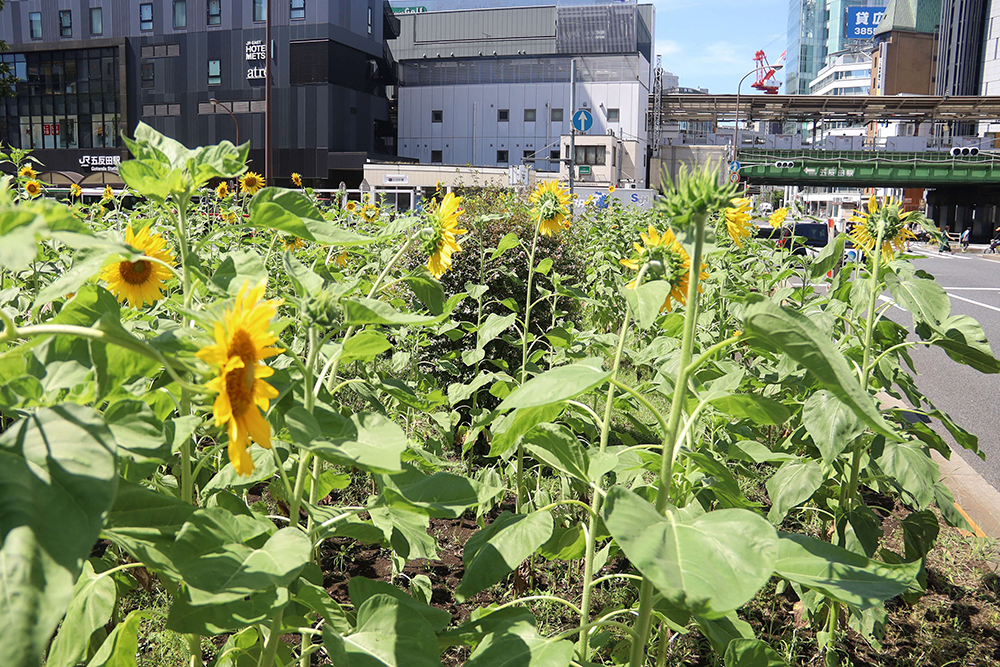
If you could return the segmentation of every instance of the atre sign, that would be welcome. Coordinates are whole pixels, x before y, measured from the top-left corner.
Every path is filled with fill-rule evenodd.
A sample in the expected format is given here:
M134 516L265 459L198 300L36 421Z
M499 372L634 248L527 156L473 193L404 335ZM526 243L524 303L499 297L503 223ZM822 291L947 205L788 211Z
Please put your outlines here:
M263 40L248 40L245 44L245 60L256 65L257 61L261 61L261 66L248 67L246 76L247 80L261 80L266 79L267 72L266 68L267 52L267 47Z

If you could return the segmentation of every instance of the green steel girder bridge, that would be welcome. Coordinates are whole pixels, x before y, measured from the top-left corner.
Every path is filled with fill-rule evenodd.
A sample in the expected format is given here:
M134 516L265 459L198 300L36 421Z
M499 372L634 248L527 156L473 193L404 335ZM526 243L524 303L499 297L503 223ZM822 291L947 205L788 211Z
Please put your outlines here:
M927 188L955 186L1000 185L1000 153L991 151L974 156L953 156L947 152L836 151L805 149L786 150L764 149L741 149L738 155L740 180L756 185L774 185Z

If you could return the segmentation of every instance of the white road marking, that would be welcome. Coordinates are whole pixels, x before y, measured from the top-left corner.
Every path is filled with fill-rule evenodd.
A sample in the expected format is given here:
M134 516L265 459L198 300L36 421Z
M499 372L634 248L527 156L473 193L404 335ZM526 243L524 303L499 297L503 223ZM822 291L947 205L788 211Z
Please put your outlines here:
M969 299L952 294L947 294L951 298L977 305L1000 313L1000 307L993 306Z
M1000 287L943 287L944 291L953 290L980 291L993 291L1000 292Z

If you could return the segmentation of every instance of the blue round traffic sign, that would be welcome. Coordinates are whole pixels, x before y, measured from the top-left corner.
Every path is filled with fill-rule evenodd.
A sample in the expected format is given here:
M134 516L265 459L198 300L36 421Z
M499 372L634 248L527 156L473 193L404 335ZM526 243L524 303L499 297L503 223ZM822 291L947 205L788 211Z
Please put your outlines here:
M574 113L572 121L574 129L580 132L586 132L593 126L593 115L588 109L580 109Z
M738 161L734 160L729 163L730 171L736 172L740 171L742 164Z

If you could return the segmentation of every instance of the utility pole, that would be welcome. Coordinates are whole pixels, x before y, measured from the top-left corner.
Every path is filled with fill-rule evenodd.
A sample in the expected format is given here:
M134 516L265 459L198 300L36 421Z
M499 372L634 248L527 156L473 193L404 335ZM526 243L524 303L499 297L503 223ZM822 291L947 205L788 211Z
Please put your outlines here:
M272 83L273 77L272 68L273 58L272 25L272 0L266 0L266 20L265 37L267 58L265 69L265 153L264 179L266 186L272 186L274 177L273 170L272 129Z
M575 59L571 59L570 68L570 114L571 122L570 133L569 178L569 193L571 197L574 193L575 155L575 128L573 124L573 119L576 112L575 75L576 70L575 63Z

